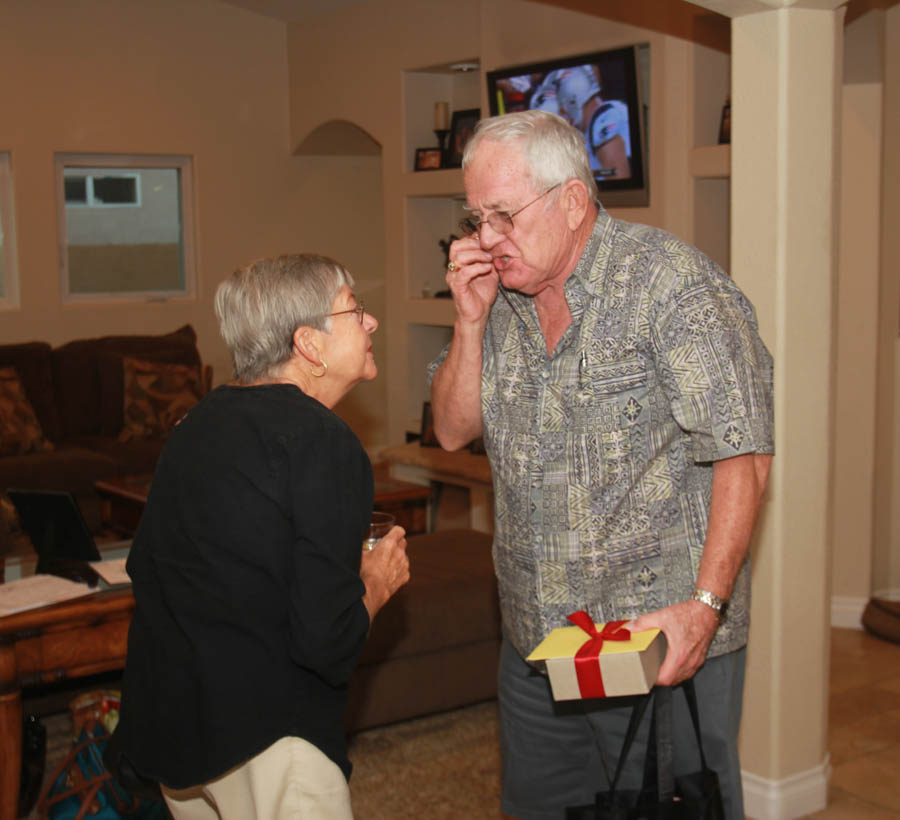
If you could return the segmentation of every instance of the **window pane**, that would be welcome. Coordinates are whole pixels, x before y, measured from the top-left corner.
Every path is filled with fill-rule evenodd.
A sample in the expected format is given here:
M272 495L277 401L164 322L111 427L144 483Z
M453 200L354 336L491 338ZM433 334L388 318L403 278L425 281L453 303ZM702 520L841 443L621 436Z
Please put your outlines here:
M0 196L0 299L6 300L6 283L8 274L6 260L6 251L4 239L4 229L5 215L2 198Z
M99 165L92 167L63 165L65 201L65 236L68 273L68 293L72 295L162 292L185 292L187 288L182 205L182 167L142 167L112 168Z
M16 302L16 280L14 243L13 216L12 210L13 204L10 171L10 156L8 152L0 152L0 305L7 306L14 306Z
M133 175L126 176L115 176L93 177L93 196L91 204L97 205L102 204L139 204L137 183L139 179Z
M65 180L65 200L67 204L72 203L87 203L87 180L85 176L67 176Z

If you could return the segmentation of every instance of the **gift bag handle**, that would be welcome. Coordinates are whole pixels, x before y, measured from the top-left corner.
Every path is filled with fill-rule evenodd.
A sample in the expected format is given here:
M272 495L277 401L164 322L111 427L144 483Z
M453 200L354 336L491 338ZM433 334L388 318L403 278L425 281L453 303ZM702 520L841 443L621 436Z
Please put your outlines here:
M652 715L644 771L644 788L652 787L654 779L659 800L666 803L674 798L674 742L672 712L672 687L656 687L653 692L654 702L654 711ZM688 679L681 684L691 717L698 748L702 771L706 773L710 771L705 756L700 728L699 713L693 679Z
M672 713L672 687L656 686L650 693L639 698L633 707L622 748L610 787L610 795L615 794L621 774L647 707L652 699L654 703L644 769L644 786L649 787L655 779L656 790L661 800L671 800L674 795L674 745ZM688 705L698 747L702 770L709 771L703 747L699 721L699 713L693 679L688 679L681 685Z
M618 759L614 776L610 785L610 794L614 796L623 767L628 756L639 726L642 720L647 707L653 697L653 690L646 695L639 697L633 706L622 749Z

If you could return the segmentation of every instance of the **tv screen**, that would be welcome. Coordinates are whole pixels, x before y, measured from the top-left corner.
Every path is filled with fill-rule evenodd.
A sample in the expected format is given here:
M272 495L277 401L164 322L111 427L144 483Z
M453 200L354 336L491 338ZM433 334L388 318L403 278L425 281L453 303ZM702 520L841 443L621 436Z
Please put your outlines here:
M492 115L532 109L543 109L559 115L581 131L603 205L609 207L647 205L649 201L643 104L639 55L648 55L649 45L642 45L589 53L487 72L489 106Z

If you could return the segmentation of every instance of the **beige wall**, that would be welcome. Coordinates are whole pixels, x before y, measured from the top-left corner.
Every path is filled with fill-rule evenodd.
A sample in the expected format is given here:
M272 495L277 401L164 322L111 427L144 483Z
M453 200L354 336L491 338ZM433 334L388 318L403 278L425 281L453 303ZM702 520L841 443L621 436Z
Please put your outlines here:
M883 161L881 272L878 377L875 519L872 584L874 593L900 599L900 342L898 338L898 312L900 308L900 261L900 183L900 153L896 150L900 142L900 6L895 5L885 12L884 79L884 99Z
M878 288L880 226L877 218L881 195L881 147L882 83L843 84L840 246L838 272L834 436L834 487L831 513L833 524L832 594L839 599L849 599L847 607L855 618L871 592L872 501L874 470L877 338Z
M289 140L286 31L284 24L211 0L87 0L77 3L4 0L0 28L0 76L4 77L3 115L0 119L0 149L12 153L20 282L20 309L0 312L0 343L38 339L56 343L97 334L167 332L189 321L198 330L202 358L213 365L218 382L229 376L228 354L219 340L211 305L215 285L240 263L275 253L310 250L336 255L366 284L366 300L384 309L380 158L376 156L343 159L292 156ZM166 303L62 304L58 274L54 152L188 154L194 161L196 297ZM383 442L384 385L367 386L341 409L367 442ZM362 406L381 407L375 414Z

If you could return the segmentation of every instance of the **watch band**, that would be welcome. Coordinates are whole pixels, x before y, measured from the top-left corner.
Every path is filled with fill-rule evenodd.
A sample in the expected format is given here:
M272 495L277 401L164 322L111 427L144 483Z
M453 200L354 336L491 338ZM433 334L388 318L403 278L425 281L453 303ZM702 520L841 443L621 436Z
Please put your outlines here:
M723 599L708 591L700 588L695 588L689 599L698 601L712 608L718 615L720 619L726 618L728 607L728 601Z

